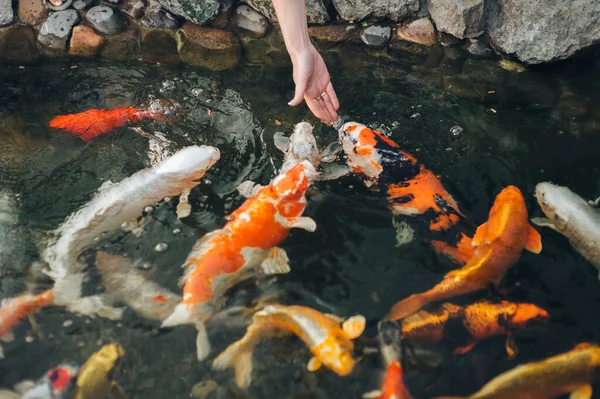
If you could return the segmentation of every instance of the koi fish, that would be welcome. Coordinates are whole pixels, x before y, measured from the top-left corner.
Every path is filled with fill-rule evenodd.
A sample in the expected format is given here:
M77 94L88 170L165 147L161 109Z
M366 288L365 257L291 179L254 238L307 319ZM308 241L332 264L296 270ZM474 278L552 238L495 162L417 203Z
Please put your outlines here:
M125 395L120 387L114 379L118 370L119 362L125 353L123 348L118 342L105 345L92 355L83 365L80 370L75 387L73 399L92 399L115 398L124 399Z
M81 113L57 116L50 121L49 126L55 128L65 130L87 142L101 135L109 133L115 129L129 123L133 123L148 118L163 120L165 119L165 115L168 111L167 107L168 103L163 101L155 101L147 108L125 107L119 107L108 110L91 109Z
M124 223L139 216L145 206L153 204L167 196L173 196L199 184L199 180L205 173L219 158L220 154L218 148L207 146L191 146L183 149L153 167L138 172L116 184L106 182L92 200L70 216L55 230L51 234L50 244L43 250L42 257L49 267L47 274L55 280L55 296L59 304L68 306L71 311L92 315L98 306L79 298L85 265L77 259L83 251L96 243L98 238L109 235L120 228Z
M308 347L313 355L307 366L309 371L317 371L323 364L342 377L351 373L356 362L352 356L354 346L352 339L356 338L362 334L366 323L365 318L359 315L353 316L345 321L337 316L324 314L312 308L301 306L268 305L254 315L252 324L248 328L246 334L239 340L231 345L213 361L212 366L214 370L222 370L234 366L237 385L242 388L248 387L251 383L252 363L252 356L254 348L262 339L278 331L289 332L299 337Z
M503 373L492 379L477 392L465 398L468 399L549 399L558 397L568 393L572 399L592 399L592 383L596 378L600 369L600 347L589 344L579 344L571 351L548 358L542 361L525 364ZM459 399L459 397L440 397L436 399Z
M0 398L5 399L67 399L75 382L79 369L79 365L74 362L67 362L51 369L42 377L36 382L29 380L22 381L14 386L15 391L4 390L0 390Z
M182 298L178 295L145 278L141 273L137 271L133 263L125 257L114 255L99 251L96 256L96 265L102 277L103 285L110 296L116 300L125 304L140 316L148 319L162 321L171 314Z
M223 306L224 294L229 288L254 274L256 268L265 274L280 274L289 272L288 256L284 250L276 246L288 236L291 228L300 228L312 232L316 229L316 221L302 215L306 205L305 192L318 173L309 161L304 161L297 164L286 172L275 177L269 185L263 188L253 197L247 200L228 217L229 221L225 226L202 237L195 245L184 265L187 270L181 282L184 283L183 300L163 323L161 327L170 327L182 324L194 324L198 330L197 341L198 360L204 359L211 350L204 324L207 319Z
M522 251L526 249L537 254L541 251L542 247L540 234L528 224L528 215L523 196L520 190L514 186L508 186L499 193L490 211L488 221L477 228L476 233L472 240L472 244L475 249L474 255L463 268L452 271L445 276L443 280L431 289L423 293L415 294L395 304L389 314L389 318L395 320L403 318L418 311L422 307L432 302L448 299L456 296L468 294L485 288L491 284L498 284L512 265L520 258Z
M4 300L0 309L0 338L4 338L4 340L11 340L12 336L11 330L20 323L23 318L35 314L42 308L50 306L54 304L54 294L52 289L36 295L26 293L13 299L8 300ZM0 355L2 355L1 347L0 349Z
M365 125L353 122L347 122L339 130L339 135L349 165L354 172L362 177L365 185L369 187L375 185L381 188L387 195L390 209L395 216L428 216L428 238L435 250L460 264L465 264L473 255L471 240L475 228L462 213L452 196L446 191L438 178L412 155L400 150L398 145L379 131L369 129Z
M387 368L384 379L382 383L381 390L372 391L363 395L363 399L413 399L404 382L404 373L401 361L401 349L400 345L401 339L398 326L395 322L384 320L378 324L380 346L382 355Z
M536 199L547 218L535 218L531 221L539 226L552 228L567 237L572 246L600 271L600 210L597 206L600 202L600 198L594 203L590 204L567 188L547 183L541 183L536 186Z
M525 328L535 322L546 322L550 319L547 311L533 304L525 303L512 303L504 300L499 303L492 303L485 301L480 301L464 307L448 303L444 304L438 309L431 312L421 311L402 320L401 338L412 342L425 343L439 342L446 337L465 344L453 350L457 354L464 354L471 350L478 342L488 338L500 335L507 335L506 346L507 352L511 358L516 355L517 349L511 335L514 330ZM446 329L452 319L459 322L463 329L459 332L454 332ZM457 326L458 322L452 325Z

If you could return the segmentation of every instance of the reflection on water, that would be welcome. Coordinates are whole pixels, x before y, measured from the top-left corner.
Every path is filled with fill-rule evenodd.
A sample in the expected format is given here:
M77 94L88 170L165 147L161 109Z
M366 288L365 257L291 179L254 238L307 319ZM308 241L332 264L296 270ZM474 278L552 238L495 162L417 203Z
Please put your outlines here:
M4 66L0 73L4 88L0 91L0 188L4 193L0 213L0 256L24 265L36 259L34 243L90 198L105 180L118 181L149 164L149 141L125 126L88 144L47 127L52 116L121 105L138 105L153 99L170 99L179 115L173 122L146 120L138 124L147 132L160 132L177 147L193 144L208 144L220 147L222 158L189 197L194 211L188 219L176 220L174 200L156 206L141 238L121 231L103 244L112 251L145 261L144 274L175 291L183 262L197 237L224 224L223 217L243 201L234 188L248 178L265 184L282 158L271 143L274 132L287 132L303 118L314 124L320 146L335 140L335 130L317 123L304 106L293 108L286 105L293 92L290 70L249 67L217 75L186 67L171 68L136 64L69 63L65 60L38 66ZM369 53L362 47L348 46L325 53L345 117L381 129L439 175L468 218L483 223L495 195L508 183L521 187L533 217L540 214L532 194L536 183L547 180L566 185L586 198L600 197L600 87L596 75L600 61L599 55L521 73L502 70L496 60L473 60L436 50L425 56L402 53ZM246 394L233 387L232 373L211 371L208 363L195 361L195 331L191 326L165 330L128 312L122 322L80 318L54 307L37 315L35 327L27 321L15 331L18 339L5 345L6 359L0 361L0 386L9 386L23 379L36 377L66 358L81 362L103 343L116 339L127 351L118 380L132 398L188 397L195 383L213 379L219 386L210 397L297 398L357 397L378 386L383 372L378 354L366 355L349 378L340 378L330 371L306 372L309 352L298 339L267 340L257 348L253 384ZM232 301L241 305L270 286L286 290L285 302L305 304L344 316L360 313L367 317L368 327L357 348L374 347L375 324L395 301L429 287L454 265L437 255L419 238L396 248L395 233L385 200L363 187L358 178L346 177L336 181L317 183L306 213L318 222L317 233L295 230L283 244L290 257L292 273L272 279L243 284L232 292ZM532 302L547 309L553 318L547 326L515 334L521 352L513 362L506 357L502 337L485 341L464 357L451 355L452 343L430 347L445 356L443 364L434 371L418 365L406 378L415 398L454 393L469 393L500 372L519 364L568 350L578 342L600 340L600 322L596 315L600 302L596 272L558 233L542 230L544 250L539 256L526 253L506 277L510 300ZM13 295L34 279L43 287L39 271L27 274L22 266L2 264L1 297ZM213 356L244 331L216 325L208 330L215 345ZM494 293L486 292L459 299L494 298ZM169 244L165 252L154 251L160 241ZM92 271L89 287L92 293L98 276Z

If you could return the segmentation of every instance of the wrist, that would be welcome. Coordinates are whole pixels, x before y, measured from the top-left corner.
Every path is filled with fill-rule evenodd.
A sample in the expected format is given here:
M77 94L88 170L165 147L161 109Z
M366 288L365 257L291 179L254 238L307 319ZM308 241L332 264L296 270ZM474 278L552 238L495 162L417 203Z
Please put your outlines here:
M309 40L308 43L304 43L302 44L298 43L293 46L288 47L288 52L292 60L292 62L294 62L298 59L304 54L311 52L315 48Z

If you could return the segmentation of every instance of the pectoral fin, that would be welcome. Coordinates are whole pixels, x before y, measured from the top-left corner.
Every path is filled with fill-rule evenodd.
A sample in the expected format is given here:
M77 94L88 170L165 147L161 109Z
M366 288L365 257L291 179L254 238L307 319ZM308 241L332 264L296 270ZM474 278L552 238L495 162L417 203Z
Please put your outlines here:
M487 230L487 222L477 227L476 232L472 240L472 245L475 247L479 246L483 241L485 237Z
M591 399L593 391L592 390L592 386L588 384L581 387L574 391L570 394L570 399Z
M307 365L307 369L312 372L314 372L318 370L322 365L321 361L316 358L317 357L312 357L309 361Z
M267 257L261 264L260 268L262 272L267 275L278 274L285 274L290 272L289 259L286 252L282 248L274 247L270 251Z
M380 390L372 390L374 391L367 392L363 394L362 398L365 399L379 399L381 396L382 395L382 391Z
M525 247L528 250L534 253L538 254L542 251L541 234L530 225L528 227L528 232L527 241Z
M475 347L477 343L476 342L472 342L467 345L460 347L455 348L453 352L454 354L463 355L467 353Z
M288 151L290 143L290 138L285 136L282 132L276 132L273 136L274 144L276 148L285 154Z
M109 395L109 399L126 399L127 397L120 385L115 382L113 382L111 386L110 392Z
M15 340L15 336L13 332L9 332L0 337L0 341L7 343L11 342Z
M200 361L204 360L209 354L211 350L211 346L209 341L207 332L204 323L200 322L201 323L196 324L197 334L196 344L197 348L197 359Z
M352 171L347 165L335 164L328 164L321 167L321 172L318 176L318 181L328 181L335 180L348 174Z
M314 232L316 230L317 226L316 222L311 218L302 216L297 218L288 226L291 228L300 228L310 232Z
M541 227L547 227L557 231L556 227L555 226L548 218L543 217L539 217L537 218L532 218L531 221L534 224Z
M508 335L505 343L506 351L510 359L514 359L518 352L518 347L512 335Z
M356 315L349 318L342 323L342 329L350 339L354 339L360 336L364 330L366 325L366 320L364 316L360 315Z
M243 182L237 187L237 192L245 198L250 198L255 196L264 186L255 183L252 181L248 180Z

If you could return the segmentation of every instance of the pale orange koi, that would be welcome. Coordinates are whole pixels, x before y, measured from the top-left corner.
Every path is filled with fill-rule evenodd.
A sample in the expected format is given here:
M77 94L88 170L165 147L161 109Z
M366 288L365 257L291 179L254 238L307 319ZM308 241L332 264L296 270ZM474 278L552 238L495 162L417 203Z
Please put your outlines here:
M14 327L18 325L23 318L35 314L42 308L50 306L54 304L54 294L52 288L39 294L35 295L28 293L7 301L0 309L0 337L4 336L10 333Z

